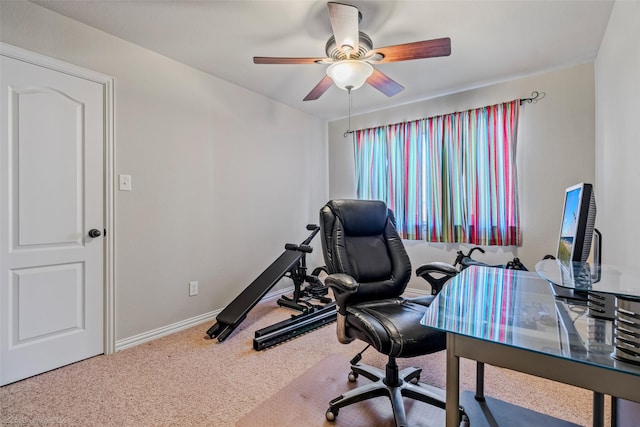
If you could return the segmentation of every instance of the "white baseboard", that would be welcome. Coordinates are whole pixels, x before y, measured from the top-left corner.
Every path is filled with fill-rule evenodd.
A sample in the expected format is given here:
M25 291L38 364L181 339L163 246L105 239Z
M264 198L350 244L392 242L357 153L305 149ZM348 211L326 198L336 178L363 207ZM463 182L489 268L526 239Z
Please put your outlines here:
M138 334L121 340L117 340L115 344L115 352L129 348L160 338L189 328L205 322L213 322L222 309L219 309L187 319L159 328ZM261 301L270 301L276 299L285 294L293 293L294 288L292 286L279 290L273 291L267 294ZM423 289L407 288L406 292L412 293L418 295L430 295L429 291Z
M121 340L117 340L115 344L115 352L129 348L160 338L189 328L205 322L213 322L222 309L219 309L187 319L162 327L129 337ZM281 290L277 290L269 293L260 301L268 301L279 298L282 295L293 292L294 288L292 286Z
M159 328L138 334L121 340L117 340L115 344L115 352L119 351L145 343L186 329L206 321L214 321L216 317L222 310L217 310L210 312L181 321Z

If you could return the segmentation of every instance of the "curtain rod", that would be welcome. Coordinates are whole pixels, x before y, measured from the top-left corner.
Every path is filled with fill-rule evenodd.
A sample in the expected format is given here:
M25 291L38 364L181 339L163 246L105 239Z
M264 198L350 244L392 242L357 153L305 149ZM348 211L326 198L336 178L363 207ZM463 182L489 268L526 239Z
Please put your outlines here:
M520 98L519 101L520 105L521 105L526 102L527 103L536 103L540 100L544 98L547 94L545 92L533 91L530 97L528 98ZM347 135L352 134L356 132L355 130L348 130L343 134L346 139ZM350 110L349 112L349 120L350 118ZM349 128L350 126L350 121L349 123Z

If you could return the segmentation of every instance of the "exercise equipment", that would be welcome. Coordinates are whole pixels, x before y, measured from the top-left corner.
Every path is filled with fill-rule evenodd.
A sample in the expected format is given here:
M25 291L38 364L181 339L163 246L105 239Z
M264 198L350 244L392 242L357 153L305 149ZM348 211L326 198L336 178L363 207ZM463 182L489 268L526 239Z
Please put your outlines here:
M474 247L466 253L458 249L456 258L453 264L442 262L433 262L425 264L417 268L416 275L426 280L431 285L431 294L436 296L440 291L447 281L458 274L458 273L472 265L485 266L510 269L523 270L527 271L527 269L516 256L506 264L502 265L490 265L472 258L473 252L478 251L485 254L484 248Z
M519 270L528 271L528 270L522 263L518 257L515 257L510 261L506 264L496 265L490 265L486 263L480 261L474 260L471 256L474 251L478 251L484 254L485 250L480 247L474 247L465 255L461 250L457 251L457 256L455 261L453 265L454 267L459 266L458 268L461 270L473 265L483 266L487 266L499 268Z
M337 317L336 304L332 302L321 308L317 308L312 311L293 316L289 319L259 330L255 332L255 337L253 341L253 348L258 351L268 348L315 329L335 321Z
M310 276L305 273L307 272L305 252L297 245L287 244L284 249L295 250L302 250L303 254L296 268L290 270L286 276L290 278L294 284L294 291L292 297L282 295L277 301L278 305L300 311L305 314L310 313L326 304L331 303L331 299L325 296L328 294L328 290L321 282L318 277L321 272L326 271L324 267L319 267L313 270ZM316 299L321 304L313 304L309 301ZM311 240L317 232L316 229L310 238Z
M290 277L294 283L294 292L291 298L283 296L278 301L279 305L298 310L305 315L310 314L331 303L330 299L323 296L328 292L315 275L307 275L306 254L311 253L313 249L309 244L319 230L319 226L310 223L306 228L312 233L299 245L289 243L285 245L285 251L224 309L216 316L216 322L207 330L207 335L211 338L217 338L219 342L224 341L245 318L247 314L266 294L270 289L284 277ZM275 340L277 328L269 327L267 332L257 331L262 335L270 334L270 342ZM314 298L319 300L321 304L313 304L309 301ZM317 268L314 273L319 272L323 268ZM298 318L295 323L302 323Z

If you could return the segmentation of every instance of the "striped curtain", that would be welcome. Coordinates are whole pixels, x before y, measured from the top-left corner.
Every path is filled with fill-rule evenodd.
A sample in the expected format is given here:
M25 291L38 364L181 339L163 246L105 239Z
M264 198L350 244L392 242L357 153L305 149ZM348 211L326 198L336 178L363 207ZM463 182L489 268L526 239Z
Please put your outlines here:
M356 131L354 144L357 191L357 198L383 200L395 212L399 234L405 239L435 242L463 242L481 245L519 245L521 241L519 221L516 178L516 144L518 117L520 105L518 99L511 102L440 116Z

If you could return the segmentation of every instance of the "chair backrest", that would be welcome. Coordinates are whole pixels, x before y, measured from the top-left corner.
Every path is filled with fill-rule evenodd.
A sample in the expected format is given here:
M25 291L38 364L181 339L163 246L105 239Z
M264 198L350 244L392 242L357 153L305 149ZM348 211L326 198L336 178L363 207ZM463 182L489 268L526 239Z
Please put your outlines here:
M411 263L396 229L393 213L383 201L363 200L331 200L320 210L320 222L323 254L329 274L338 273L348 274L361 284L357 298L358 302L397 297L403 293L411 276Z

